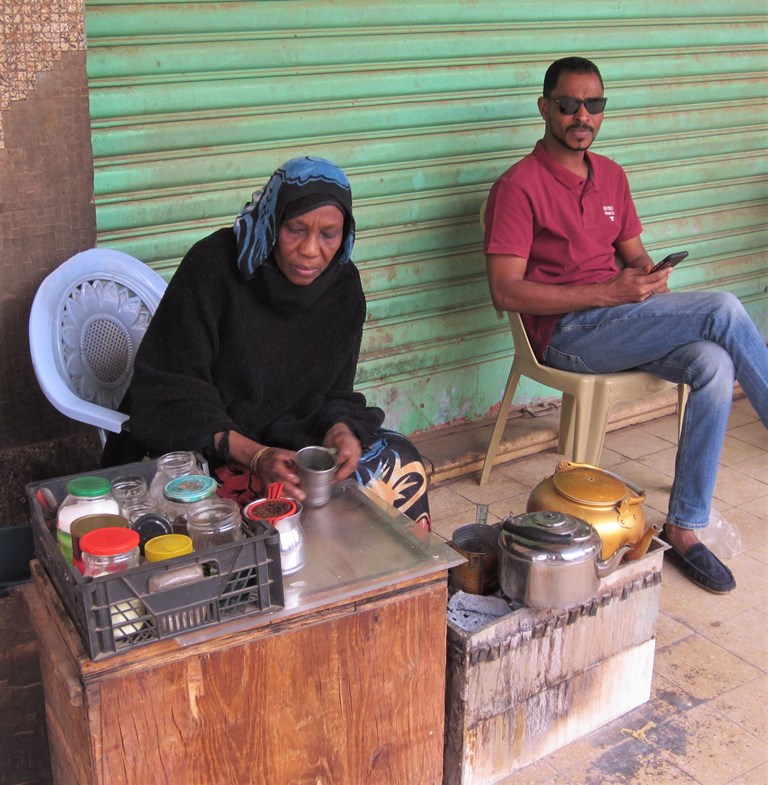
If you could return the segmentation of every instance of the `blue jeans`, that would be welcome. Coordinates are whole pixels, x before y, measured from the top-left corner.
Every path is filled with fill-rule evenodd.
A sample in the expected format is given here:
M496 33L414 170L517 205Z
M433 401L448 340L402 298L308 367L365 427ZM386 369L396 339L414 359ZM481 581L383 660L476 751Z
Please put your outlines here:
M754 324L735 295L719 292L683 292L657 295L643 302L584 310L567 314L558 321L550 344L545 353L545 362L552 367L582 373L609 373L635 368L650 372L670 382L689 384L690 390L677 452L675 474L666 521L681 528L698 529L707 525L721 451L732 403L734 379L738 381L764 425L768 428L768 349Z

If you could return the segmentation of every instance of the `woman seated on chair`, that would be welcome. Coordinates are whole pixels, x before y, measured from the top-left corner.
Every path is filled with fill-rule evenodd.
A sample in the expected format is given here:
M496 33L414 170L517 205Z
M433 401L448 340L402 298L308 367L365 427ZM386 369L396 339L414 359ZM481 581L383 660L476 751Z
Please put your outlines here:
M104 451L103 465L112 465L177 450L195 450L205 455L222 485L219 492L244 504L263 493L268 483L283 482L285 495L304 499L294 460L297 449L318 443L337 451L336 481L352 477L424 527L430 528L426 471L415 447L402 435L381 428L385 414L353 389L366 308L359 272L351 260L355 231L349 180L337 166L321 158L299 157L282 165L237 217L233 228L222 228L193 245L173 276L137 353L133 379L120 409L130 414L129 430L109 437Z

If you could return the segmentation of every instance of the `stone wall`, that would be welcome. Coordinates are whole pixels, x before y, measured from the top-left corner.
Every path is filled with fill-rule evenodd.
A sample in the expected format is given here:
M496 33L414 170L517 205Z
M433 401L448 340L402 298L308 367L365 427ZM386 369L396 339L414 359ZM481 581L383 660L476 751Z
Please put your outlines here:
M29 310L38 285L49 272L74 253L94 246L96 236L83 0L0 0L0 254L0 489L0 527L27 521L23 487L27 482L89 468L98 456L98 444L92 429L81 426L56 412L41 393L31 364L28 337Z

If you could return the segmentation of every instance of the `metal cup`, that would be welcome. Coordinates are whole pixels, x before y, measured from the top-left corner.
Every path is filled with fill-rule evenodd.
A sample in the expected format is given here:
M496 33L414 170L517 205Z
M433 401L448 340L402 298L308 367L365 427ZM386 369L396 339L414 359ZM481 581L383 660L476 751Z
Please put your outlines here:
M334 453L325 447L317 446L311 446L300 449L297 453L296 458L300 480L300 485L306 496L303 504L316 507L322 506L328 502L331 496L333 480L336 468L336 462Z

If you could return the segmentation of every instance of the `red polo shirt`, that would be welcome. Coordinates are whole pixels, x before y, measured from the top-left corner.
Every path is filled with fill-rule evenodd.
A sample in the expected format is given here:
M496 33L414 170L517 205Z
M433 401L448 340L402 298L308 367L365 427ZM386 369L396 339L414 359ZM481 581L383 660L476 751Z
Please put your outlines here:
M595 283L607 280L618 272L614 244L640 235L642 227L632 200L628 182L623 169L611 159L589 152L585 153L591 172L590 179L585 180L557 163L539 141L532 152L510 168L496 181L489 194L485 217L485 254L516 255L528 260L524 276L526 280L550 284ZM564 314L536 316L523 314L523 321L535 352L541 361L557 321Z

